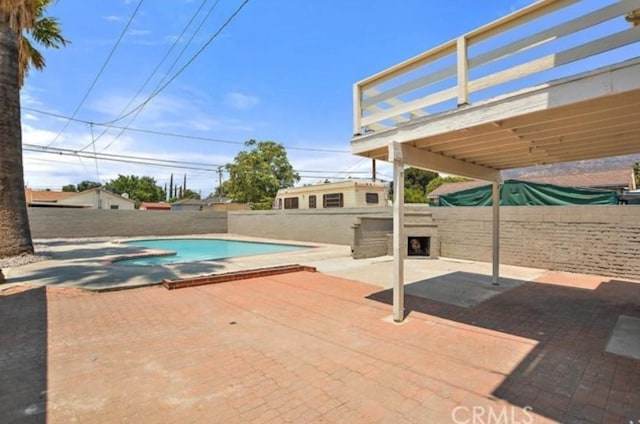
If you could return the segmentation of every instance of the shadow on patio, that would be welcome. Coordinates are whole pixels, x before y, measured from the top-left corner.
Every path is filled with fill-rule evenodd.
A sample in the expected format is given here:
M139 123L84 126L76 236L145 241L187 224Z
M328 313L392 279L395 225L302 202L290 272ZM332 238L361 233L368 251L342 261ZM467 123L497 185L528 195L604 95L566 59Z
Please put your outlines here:
M19 292L9 293L10 289L0 295L0 415L2 422L13 423L46 423L47 377L47 298L45 286Z
M519 407L529 406L537 413L560 422L613 422L628 423L640 420L640 360L604 352L620 315L640 317L640 284L617 280L601 281L588 288L557 278L544 276L533 282L509 281L491 296L486 296L478 302L450 302L455 295L465 296L469 294L469 278L475 275L482 292L489 289L486 276L455 272L447 275L406 285L405 309L408 315L414 311L474 326L535 340L537 345L491 394ZM372 294L367 298L388 304L392 304L392 290L385 290ZM447 281L450 287L449 297L440 294Z

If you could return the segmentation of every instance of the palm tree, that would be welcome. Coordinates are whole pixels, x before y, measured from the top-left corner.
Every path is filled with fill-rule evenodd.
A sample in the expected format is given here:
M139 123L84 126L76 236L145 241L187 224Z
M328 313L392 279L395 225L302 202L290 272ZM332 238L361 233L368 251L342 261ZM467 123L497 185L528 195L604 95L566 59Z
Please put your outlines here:
M0 0L0 235L0 258L34 252L28 219L24 187L20 109L20 91L25 77L31 67L40 70L46 65L41 53L34 48L30 39L47 47L57 48L68 43L61 34L59 23L56 19L44 16L45 10L52 0Z

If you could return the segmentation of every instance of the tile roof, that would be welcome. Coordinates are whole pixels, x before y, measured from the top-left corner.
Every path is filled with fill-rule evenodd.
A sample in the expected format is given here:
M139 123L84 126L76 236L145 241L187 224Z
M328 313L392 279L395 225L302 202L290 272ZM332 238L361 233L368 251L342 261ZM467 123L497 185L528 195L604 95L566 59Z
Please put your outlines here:
M171 205L166 203L143 202L142 202L140 205L140 209L157 210L171 210Z

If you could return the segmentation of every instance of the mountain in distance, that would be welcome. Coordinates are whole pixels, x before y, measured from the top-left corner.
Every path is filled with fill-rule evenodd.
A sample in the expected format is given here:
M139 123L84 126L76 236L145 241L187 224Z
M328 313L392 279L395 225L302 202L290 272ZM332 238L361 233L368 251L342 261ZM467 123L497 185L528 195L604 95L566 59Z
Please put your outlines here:
M516 179L524 175L544 177L548 176L569 175L584 174L607 170L627 168L631 169L635 163L640 162L640 154L628 155L599 159L570 162L509 170L503 172L503 179Z

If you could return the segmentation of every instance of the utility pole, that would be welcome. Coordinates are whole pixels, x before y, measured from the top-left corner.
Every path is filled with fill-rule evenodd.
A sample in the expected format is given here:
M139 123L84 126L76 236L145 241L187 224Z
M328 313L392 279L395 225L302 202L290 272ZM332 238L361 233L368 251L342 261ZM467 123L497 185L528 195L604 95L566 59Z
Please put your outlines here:
M372 159L372 178L373 182L376 182L376 160L374 159Z

